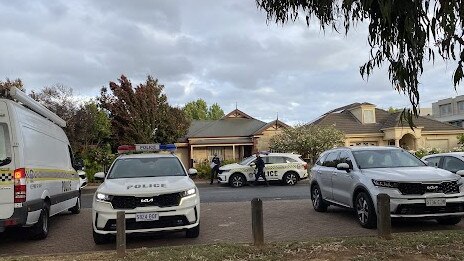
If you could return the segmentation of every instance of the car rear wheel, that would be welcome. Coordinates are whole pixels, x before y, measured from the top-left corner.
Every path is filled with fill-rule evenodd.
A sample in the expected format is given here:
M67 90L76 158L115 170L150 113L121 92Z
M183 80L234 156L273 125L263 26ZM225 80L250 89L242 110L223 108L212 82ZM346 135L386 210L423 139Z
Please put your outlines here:
M293 172L286 172L283 177L283 181L285 185L289 185L292 186L297 184L298 180L297 174Z
M236 188L244 186L246 181L245 177L241 174L240 173L236 173L232 175L231 176L229 179L229 183L232 187Z
M438 223L444 225L454 225L458 224L461 221L462 217L445 217L441 218L437 218Z
M372 200L369 195L365 192L361 192L356 196L355 205L355 210L357 215L358 221L362 227L371 229L376 227L377 218Z
M197 238L199 236L200 230L200 224L197 225L197 226L187 230L186 233L186 237L189 238Z
M323 199L320 189L318 185L314 185L311 189L311 198L314 210L318 212L326 212L327 210L328 205L326 203Z
M36 239L44 239L48 236L49 228L49 208L48 204L44 204L44 205L41 211L38 222L32 227L33 231L33 238Z
M79 195L77 199L76 204L75 206L69 209L69 211L73 214L79 214L81 210L81 194L79 191Z

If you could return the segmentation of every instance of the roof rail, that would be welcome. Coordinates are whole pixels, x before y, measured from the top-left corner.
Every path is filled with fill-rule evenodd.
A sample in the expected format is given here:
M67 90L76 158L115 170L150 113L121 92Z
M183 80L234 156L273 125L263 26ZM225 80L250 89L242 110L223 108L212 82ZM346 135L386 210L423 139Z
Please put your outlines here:
M62 119L57 115L38 102L33 99L25 93L17 88L15 87L11 87L9 91L9 95L14 99L15 99L25 105L30 109L35 112L48 119L56 124L61 127L66 127L66 121Z

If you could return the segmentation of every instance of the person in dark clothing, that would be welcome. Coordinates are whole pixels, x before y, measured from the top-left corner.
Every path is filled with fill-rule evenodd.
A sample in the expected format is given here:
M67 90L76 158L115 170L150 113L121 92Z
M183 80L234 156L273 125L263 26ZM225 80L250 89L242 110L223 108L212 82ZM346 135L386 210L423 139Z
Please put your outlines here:
M217 178L217 176L219 172L220 163L220 159L218 158L217 154L215 154L212 160L211 165L211 179L210 184L213 184L213 181L216 176ZM219 184L219 181L218 182Z
M266 184L266 186L269 186L268 182L265 176L264 171L265 164L263 160L260 156L259 153L256 153L255 167L257 171L256 170L254 185L257 185L259 177L262 177L264 180Z

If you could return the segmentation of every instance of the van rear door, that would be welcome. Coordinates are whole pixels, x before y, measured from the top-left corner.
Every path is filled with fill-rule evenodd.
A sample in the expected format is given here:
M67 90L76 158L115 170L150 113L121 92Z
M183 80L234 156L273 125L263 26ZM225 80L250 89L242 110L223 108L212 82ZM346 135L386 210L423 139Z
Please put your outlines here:
M13 174L14 168L12 152L11 139L11 130L9 122L9 118L8 109L7 105L5 101L0 100L0 219L5 219L9 218L13 215L14 209L14 179Z

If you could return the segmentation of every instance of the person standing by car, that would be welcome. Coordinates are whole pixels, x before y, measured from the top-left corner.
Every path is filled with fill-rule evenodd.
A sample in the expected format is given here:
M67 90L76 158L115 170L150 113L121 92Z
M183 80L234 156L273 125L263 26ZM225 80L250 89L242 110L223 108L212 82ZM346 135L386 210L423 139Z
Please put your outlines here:
M269 186L268 182L264 174L264 169L265 165L264 160L260 157L259 153L256 153L256 159L255 161L256 167L255 167L257 171L255 177L254 185L257 185L259 177L262 177L264 180L266 184L266 186Z
M214 156L211 163L211 177L210 184L214 184L213 183L214 178L217 178L218 172L219 174L220 161L219 156L218 158L217 154L214 154Z

